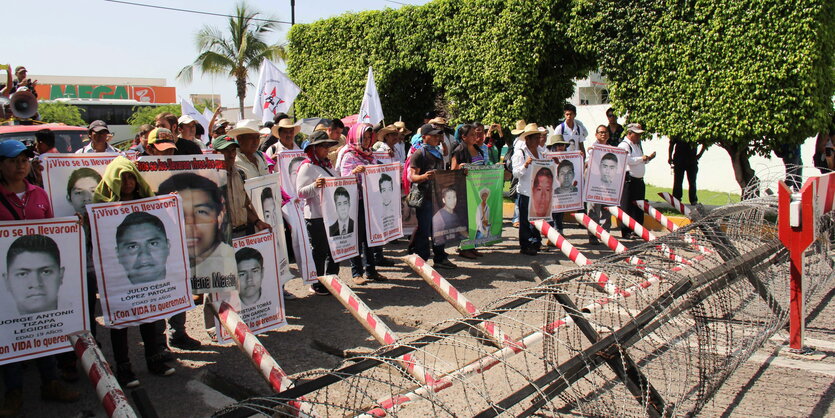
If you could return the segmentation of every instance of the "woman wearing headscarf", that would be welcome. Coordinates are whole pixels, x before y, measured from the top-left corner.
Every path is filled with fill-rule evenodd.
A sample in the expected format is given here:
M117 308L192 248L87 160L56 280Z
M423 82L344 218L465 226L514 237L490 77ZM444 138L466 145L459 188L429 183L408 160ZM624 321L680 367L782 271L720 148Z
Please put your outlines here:
M352 126L349 131L346 145L339 169L341 176L357 176L358 182L359 197L361 201L363 195L361 191L364 186L361 178L358 174L365 171L365 166L379 163L372 155L371 145L374 141L373 128L371 124L362 123ZM350 260L353 280L355 284L361 285L370 280L377 281L383 281L387 279L376 271L375 250L367 245L367 233L364 212L364 203L358 206L358 247L360 251L358 255ZM363 265L363 257L365 258L366 266Z
M477 140L476 125L472 124L459 125L456 131L456 136L460 136L461 141L453 151L451 159L451 170L465 169L467 165L485 165L486 160L486 156L481 148L476 144ZM474 249L458 249L459 256L470 259L474 259L483 255Z

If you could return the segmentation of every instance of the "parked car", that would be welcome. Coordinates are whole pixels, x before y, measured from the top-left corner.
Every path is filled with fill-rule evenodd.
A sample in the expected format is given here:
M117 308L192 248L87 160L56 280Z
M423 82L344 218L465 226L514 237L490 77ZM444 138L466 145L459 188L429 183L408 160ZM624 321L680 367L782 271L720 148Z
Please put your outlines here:
M46 124L22 125L4 125L0 126L0 142L12 139L18 140L29 146L34 145L35 139L35 132L42 129L48 129L54 132L56 140L55 146L58 151L62 153L72 153L86 145L83 140L87 137L87 129L84 127L70 126L62 124L52 123Z

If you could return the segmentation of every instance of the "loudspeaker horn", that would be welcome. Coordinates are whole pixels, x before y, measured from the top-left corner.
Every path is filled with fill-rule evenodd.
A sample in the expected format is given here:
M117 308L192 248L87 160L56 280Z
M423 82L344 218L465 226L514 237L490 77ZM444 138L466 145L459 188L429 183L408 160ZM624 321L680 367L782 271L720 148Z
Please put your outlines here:
M23 119L30 119L37 113L38 107L38 102L36 97L29 91L18 91L11 96L10 102L10 106L12 113L16 118Z

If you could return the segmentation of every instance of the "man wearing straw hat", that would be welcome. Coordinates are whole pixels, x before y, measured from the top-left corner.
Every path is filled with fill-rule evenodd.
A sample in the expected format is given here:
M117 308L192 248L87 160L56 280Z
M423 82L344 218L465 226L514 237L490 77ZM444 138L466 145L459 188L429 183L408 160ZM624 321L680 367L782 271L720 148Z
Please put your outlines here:
M279 152L291 150L301 150L301 148L295 143L294 138L300 132L301 127L296 125L290 118L281 119L281 120L271 128L271 132L274 137L278 138L278 141L267 149L266 153L271 159L275 160L276 156Z

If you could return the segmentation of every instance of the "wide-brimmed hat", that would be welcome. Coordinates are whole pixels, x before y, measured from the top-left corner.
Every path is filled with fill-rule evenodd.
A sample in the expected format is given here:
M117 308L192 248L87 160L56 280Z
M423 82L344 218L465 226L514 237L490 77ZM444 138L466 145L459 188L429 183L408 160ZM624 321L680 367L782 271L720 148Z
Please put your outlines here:
M376 141L382 141L388 133L396 133L399 131L397 127L393 124L383 127L376 132Z
M539 126L535 123L530 123L525 125L523 129L518 134L520 139L523 139L531 135L536 134L538 135L542 133Z
M565 141L563 135L559 134L551 134L553 135L549 135L546 141L546 146L559 145L569 145L569 142Z
M307 148L317 145L324 145L330 147L338 144L338 141L330 139L326 131L316 131L308 137L307 143L304 146L304 150L307 151Z
M174 135L169 129L165 128L155 128L149 132L147 142L148 146L154 146L155 150L162 151L169 149L176 148L176 145L173 139ZM166 134L169 136L166 138L161 138L162 134Z
M412 133L406 126L405 122L399 121L398 122L394 122L394 126L398 129L399 133L403 134L404 136Z
M231 130L226 133L229 137L237 138L238 135L245 134L260 134L260 125L258 121L253 119L242 119L237 122L234 129Z
M291 128L294 130L293 133L294 136L300 132L301 126L297 125L289 118L282 119L271 128L271 133L275 138L279 137L279 128Z
M524 131L525 127L527 124L525 120L518 120L515 125L515 129L511 130L511 134L514 135L519 135Z

